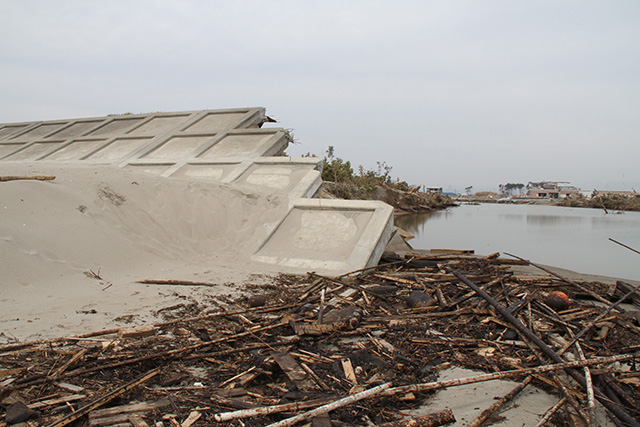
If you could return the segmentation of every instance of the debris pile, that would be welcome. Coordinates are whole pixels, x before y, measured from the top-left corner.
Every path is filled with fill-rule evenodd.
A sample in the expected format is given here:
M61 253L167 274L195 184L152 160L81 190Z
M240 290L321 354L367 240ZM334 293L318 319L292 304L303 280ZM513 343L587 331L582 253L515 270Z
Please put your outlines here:
M638 311L623 310L620 301L638 306L640 298L630 285L619 281L616 286L572 281L554 276L517 277L509 264L527 262L504 259L495 254L482 258L463 255L422 255L403 259L386 257L379 266L336 277L283 275L273 278L273 285L252 289L250 295L221 307L192 302L161 309L162 322L27 343L15 343L0 347L0 411L6 424L54 426L75 425L102 426L190 426L194 425L287 426L309 421L314 426L380 425L387 426L419 425L424 426L447 425L457 416L449 409L406 421L404 412L426 405L437 389L506 377L521 382L513 391L489 407L471 425L488 425L500 409L531 383L559 397L559 402L540 418L540 425L598 425L594 407L603 404L620 425L640 424L640 373L636 368L640 339ZM439 381L439 372L453 365L487 372L471 378Z

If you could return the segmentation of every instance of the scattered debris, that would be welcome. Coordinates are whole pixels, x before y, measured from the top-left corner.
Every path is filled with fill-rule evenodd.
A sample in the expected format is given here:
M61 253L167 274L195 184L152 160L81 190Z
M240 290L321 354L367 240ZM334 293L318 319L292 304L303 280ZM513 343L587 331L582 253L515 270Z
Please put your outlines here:
M599 283L572 282L555 276L517 277L507 261L494 254L486 258L451 254L382 259L381 265L338 277L280 275L256 294L230 302L224 309L181 304L156 310L163 322L0 347L0 399L5 423L11 424L38 417L38 425L141 426L195 426L204 425L291 426L305 421L317 425L437 426L456 421L452 409L407 420L406 411L426 405L437 389L502 378L517 380L511 391L486 407L472 425L485 425L531 384L557 395L559 402L539 416L551 425L594 424L593 408L598 400L623 426L640 424L640 373L636 368L640 339L639 321L636 289L621 281L615 288ZM451 380L438 380L438 372L453 364L488 373ZM636 304L636 308L619 311L619 303Z

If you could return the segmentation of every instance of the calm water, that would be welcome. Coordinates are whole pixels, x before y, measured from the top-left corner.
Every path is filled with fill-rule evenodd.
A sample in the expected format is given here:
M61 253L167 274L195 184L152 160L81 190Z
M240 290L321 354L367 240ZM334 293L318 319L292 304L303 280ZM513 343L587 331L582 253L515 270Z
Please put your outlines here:
M478 205L464 205L435 213L400 217L396 218L396 225L414 234L416 238L408 242L415 248L424 249L442 248L457 249L474 249L476 253L485 255L495 252L508 252L538 263L566 268L580 272L640 280L640 255L607 240L611 238L640 251L640 212L627 212L623 214L605 214L602 210L529 205L482 204Z

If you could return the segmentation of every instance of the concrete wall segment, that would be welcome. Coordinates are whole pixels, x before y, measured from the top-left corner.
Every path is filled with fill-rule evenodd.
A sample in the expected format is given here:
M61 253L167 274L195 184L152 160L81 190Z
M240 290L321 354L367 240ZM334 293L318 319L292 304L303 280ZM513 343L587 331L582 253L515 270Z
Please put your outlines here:
M76 119L0 124L0 159L5 162L60 165L89 168L93 165L103 165L156 175L162 178L210 182L229 188L248 188L279 201L278 216L283 213L281 220L265 223L264 241L251 243L248 255L255 261L267 263L295 272L315 271L340 274L376 264L393 231L393 209L382 202L309 199L317 194L321 186L322 161L317 158L291 158L283 154L291 139L289 132L281 128L260 128L267 119L265 108L255 108L190 111L99 117Z

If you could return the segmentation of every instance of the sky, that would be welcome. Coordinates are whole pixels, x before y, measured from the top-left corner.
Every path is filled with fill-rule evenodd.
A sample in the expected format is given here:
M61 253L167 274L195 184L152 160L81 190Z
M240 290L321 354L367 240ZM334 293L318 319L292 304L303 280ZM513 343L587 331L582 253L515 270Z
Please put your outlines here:
M583 189L640 190L640 4L637 0L601 1L501 1L359 0L339 1L271 0L267 1L127 0L94 1L0 0L0 122L47 120L116 114L264 106L283 128L291 129L297 142L286 150L292 157L310 153L322 157L331 145L337 157L373 170L380 161L391 167L392 176L416 185L439 186L448 191L497 190L500 183L538 181L568 181Z

